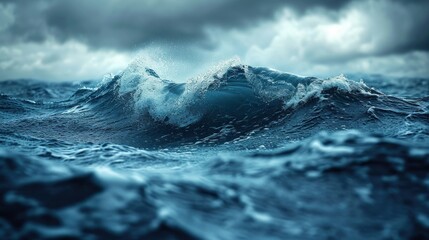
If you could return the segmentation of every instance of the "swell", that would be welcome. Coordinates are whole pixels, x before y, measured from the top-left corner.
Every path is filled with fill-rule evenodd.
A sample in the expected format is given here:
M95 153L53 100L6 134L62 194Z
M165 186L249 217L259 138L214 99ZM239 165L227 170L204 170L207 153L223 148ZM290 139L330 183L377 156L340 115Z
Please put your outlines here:
M407 137L419 135L419 139L426 139L429 134L426 118L428 113L425 101L409 100L383 94L381 91L370 88L365 83L350 80L343 76L326 79L320 79L312 77L302 77L265 68L233 64L228 63L190 80L186 83L176 83L162 78L153 70L137 64L132 64L121 73L105 80L95 89L84 87L74 92L69 99L53 103L48 107L51 111L43 117L36 118L36 123L29 127L26 121L19 122L14 127L28 130L32 134L39 132L56 136L58 131L62 133L59 139L74 140L89 140L95 142L112 142L145 147L165 147L192 144L216 144L256 137L262 133L270 135L272 142L280 142L286 138L297 139L310 136L315 132L323 130L332 131L346 129L364 129L369 132L382 132L389 136L400 136ZM408 128L402 131L404 124Z

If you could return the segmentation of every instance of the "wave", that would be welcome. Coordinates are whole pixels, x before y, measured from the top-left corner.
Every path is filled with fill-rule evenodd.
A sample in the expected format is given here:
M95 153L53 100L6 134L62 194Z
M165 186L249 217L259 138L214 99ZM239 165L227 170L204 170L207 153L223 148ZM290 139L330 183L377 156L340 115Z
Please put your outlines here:
M141 134L135 138L145 139L149 138L156 139L155 144L164 144L170 142L204 142L229 141L266 128L282 126L284 131L297 138L305 136L305 131L326 130L335 130L355 128L361 128L355 120L360 119L362 124L376 129L381 126L387 133L398 134L399 126L403 124L406 116L420 116L428 111L418 103L386 95L379 91L369 87L362 81L357 82L348 79L343 75L326 79L311 77L303 77L262 67L255 67L228 62L213 69L198 77L191 79L186 83L178 83L161 78L154 70L137 64L132 64L120 74L107 79L98 89L89 94L87 89L79 90L74 96L83 94L81 98L77 97L76 104L64 113L69 114L80 114L92 112L89 118L97 118L97 123L92 125L104 127L108 125L124 129L132 128ZM423 135L427 134L427 129L418 129ZM390 121L388 126L384 120Z
M428 139L429 131L427 126L428 104L424 99L415 99L409 100L384 94L379 90L369 87L362 81L353 81L342 75L326 79L299 76L263 67L254 67L230 61L217 66L183 84L161 78L154 70L146 67L140 63L133 63L121 73L104 79L97 88L86 82L82 88L77 89L76 85L68 86L69 99L58 101L38 102L39 108L20 103L11 106L7 96L3 98L4 105L17 111L36 110L40 116L31 125L25 121L17 121L13 128L29 130L31 134L51 134L68 140L81 139L98 142L111 142L144 147L166 147L187 144L198 144L225 143L257 136L261 134L272 134L273 147L286 138L292 140L310 136L315 132L324 130L333 131L344 129L365 129L370 132L382 132L389 136L408 138L418 141ZM57 91L64 86L50 86L51 91Z
M269 112L275 112L280 109L286 109L300 105L312 98L322 98L322 93L335 88L338 92L366 94L381 94L366 86L363 82L358 83L347 79L342 75L337 77L323 80L312 77L304 77L280 72L267 68L236 65L230 63L221 66L209 73L190 80L186 83L179 84L160 78L154 70L138 65L132 65L119 75L115 76L91 96L89 99L98 98L102 95L113 95L117 98L123 98L127 95L132 95L132 101L125 104L133 104L134 111L141 115L146 113L155 121L161 122L182 128L194 124L203 119L207 120L215 115L222 118L232 118L236 121L261 115L270 115ZM265 108L269 111L259 111Z

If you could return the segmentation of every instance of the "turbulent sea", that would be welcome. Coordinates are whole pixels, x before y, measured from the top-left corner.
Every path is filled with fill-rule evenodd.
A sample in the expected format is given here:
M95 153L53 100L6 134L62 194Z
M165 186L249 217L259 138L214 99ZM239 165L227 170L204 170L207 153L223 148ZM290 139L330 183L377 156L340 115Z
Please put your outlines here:
M0 81L0 239L199 239L203 240L258 239L429 239L429 78L394 78L377 75L342 75L326 79L303 77L266 68L235 64L223 64L183 84L164 79L153 69L134 63L117 75L98 81L87 81L76 83L57 83L29 80Z

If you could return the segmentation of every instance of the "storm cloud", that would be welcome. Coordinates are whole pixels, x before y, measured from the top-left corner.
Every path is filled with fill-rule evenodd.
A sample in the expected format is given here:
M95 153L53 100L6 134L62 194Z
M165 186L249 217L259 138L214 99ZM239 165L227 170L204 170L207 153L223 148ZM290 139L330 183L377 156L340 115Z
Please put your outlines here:
M283 70L302 71L307 74L318 74L321 68L323 73L338 72L326 70L328 65L333 69L345 67L344 71L362 71L352 67L354 62L377 61L385 62L387 58L396 59L401 56L418 56L426 62L429 49L429 31L424 31L429 21L429 1L425 0L403 1L399 0L367 0L363 1L319 0L314 1L292 0L288 1L278 0L221 0L217 1L205 0L185 0L181 1L169 0L135 0L121 1L115 0L95 1L77 0L73 1L53 0L0 0L0 55L0 69L3 73L2 78L19 76L19 72L31 75L33 67L44 77L48 77L53 65L60 69L62 61L70 69L77 68L83 59L104 62L103 66L87 74L88 78L105 71L118 70L110 66L123 66L123 62L132 59L137 51L144 51L154 46L174 46L174 48L165 48L170 59L187 62L190 68L203 64L208 61L226 58L236 55L250 63L274 66ZM108 56L116 60L97 59ZM61 78L62 74L55 74L50 77ZM74 57L72 52L80 53L80 57ZM20 70L19 63L27 68ZM75 77L87 76L83 73ZM96 66L95 62L89 65Z
M248 27L262 20L272 19L279 10L286 6L302 11L318 7L339 8L347 3L339 0L302 1L296 0L292 1L272 0L265 1L251 0L223 0L217 1L205 0L201 1L187 0L182 1L170 0L144 1L135 0L127 1L108 0L104 1L93 1L79 0L73 1L31 0L19 0L17 1L1 1L11 6L16 21L9 25L2 37L3 41L43 41L50 37L63 41L75 39L97 48L102 47L125 49L130 49L142 46L155 41L190 43L207 40L206 29L210 27L216 27L228 29Z

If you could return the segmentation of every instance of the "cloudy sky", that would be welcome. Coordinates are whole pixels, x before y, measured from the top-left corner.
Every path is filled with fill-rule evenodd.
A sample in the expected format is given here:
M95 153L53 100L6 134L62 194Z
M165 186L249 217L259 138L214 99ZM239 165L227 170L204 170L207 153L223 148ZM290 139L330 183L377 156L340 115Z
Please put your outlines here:
M429 13L429 0L351 0L347 1L333 0L181 0L72 0L0 0L0 79L31 78L53 80L77 80L102 78L106 74L120 71L137 58L170 79L182 80L205 69L218 62L237 57L245 64L270 67L298 74L324 77L346 73L377 73L396 76L414 76L429 77Z

